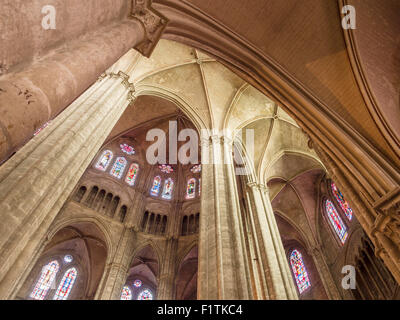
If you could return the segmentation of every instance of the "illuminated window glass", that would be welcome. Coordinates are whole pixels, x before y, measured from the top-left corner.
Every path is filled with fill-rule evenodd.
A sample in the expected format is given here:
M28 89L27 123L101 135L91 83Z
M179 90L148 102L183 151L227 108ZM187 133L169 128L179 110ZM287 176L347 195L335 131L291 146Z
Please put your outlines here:
M196 179L193 178L189 180L187 186L186 197L187 199L191 199L195 198L196 184Z
M161 171L162 172L168 174L172 173L175 170L169 165L167 165L163 164L165 165L160 165L159 168Z
M130 167L127 175L125 181L128 185L133 186L134 186L139 170L139 165L135 163L133 163Z
M169 178L165 181L162 197L164 199L168 199L168 200L172 198L173 187L174 183L172 179L173 178Z
M141 291L139 295L138 296L138 300L153 300L153 294L149 291L151 290L146 289L142 291Z
M122 290L121 296L120 300L132 300L132 293L131 289L127 286L125 286Z
M54 296L53 300L67 300L68 297L71 291L77 277L77 270L74 268L70 268L72 269L67 270L64 275L56 292Z
M351 221L353 214L353 212L350 206L346 200L345 200L343 195L337 187L335 183L333 182L332 181L331 186L332 192L336 200L343 211L349 220L350 221Z
M40 277L35 286L31 294L30 293L30 297L36 300L44 300L51 286L55 279L57 273L59 269L59 263L56 261L52 261L43 267L41 273Z
M295 276L297 286L299 290L300 294L307 290L311 285L307 271L305 267L303 259L301 253L297 250L293 250L290 256L290 262L294 276Z
M153 196L158 196L160 191L161 185L161 178L160 176L156 176L153 181L153 183L152 187L150 191L150 194Z
M142 281L140 280L135 280L134 283L134 287L139 288L142 286Z
M135 154L135 149L131 146L127 144L121 144L120 147L122 152L127 153L125 154L131 155Z
M200 173L202 169L202 168L201 164L197 165L196 165L191 168L191 171L194 173Z
M95 166L95 168L101 171L106 171L113 157L113 153L111 151L107 150L102 153L102 154Z
M348 236L347 230L345 225L344 224L337 211L333 204L330 200L326 200L325 205L326 214L328 215L329 221L330 221L332 225L342 244L344 244Z
M67 263L71 263L73 261L73 257L71 255L68 255L64 256L64 262Z
M127 164L127 160L123 157L118 157L115 162L112 169L111 168L110 174L115 177L119 179L122 177L124 171Z

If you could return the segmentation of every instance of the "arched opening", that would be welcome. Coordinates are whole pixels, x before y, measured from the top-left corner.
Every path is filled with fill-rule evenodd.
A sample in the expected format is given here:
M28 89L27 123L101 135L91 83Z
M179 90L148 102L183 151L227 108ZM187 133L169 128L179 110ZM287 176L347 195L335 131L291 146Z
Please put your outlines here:
M56 232L52 238L43 250L18 293L17 299L52 300L93 300L103 274L107 257L107 248L104 236L102 232L94 223L88 222L80 222L76 223L72 223ZM43 275L43 270L52 260L59 265L58 269L54 276L49 272ZM36 288L45 287L47 282L47 290L37 292ZM49 278L41 285L41 278Z
M121 294L121 299L128 292L127 287L131 293L131 299L125 299L128 300L155 300L157 296L157 288L158 286L157 279L159 275L159 264L157 256L151 245L148 245L137 253L134 258L128 271L127 279L122 293Z
M197 283L198 261L198 247L194 246L184 258L179 267L176 279L176 300L197 300Z

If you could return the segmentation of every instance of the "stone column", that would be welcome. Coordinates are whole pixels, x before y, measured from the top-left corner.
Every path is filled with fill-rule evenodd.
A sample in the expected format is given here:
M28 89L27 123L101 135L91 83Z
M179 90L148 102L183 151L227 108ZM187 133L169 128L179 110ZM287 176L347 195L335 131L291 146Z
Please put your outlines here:
M245 255L243 225L240 214L240 209L236 200L237 196L236 183L233 176L234 169L231 160L229 164L224 164L224 158L228 159L232 158L231 148L227 147L223 138L215 135L210 139L203 136L202 141L202 182L207 188L202 188L199 242L198 299L251 299L251 289L249 277L248 266Z
M266 288L264 288L268 299L298 299L297 293L286 257L269 197L267 187L254 183L247 184L248 204L252 214L250 218L254 227L254 232L257 248L260 253L260 263L262 272L266 275Z
M329 299L334 300L341 300L342 298L333 278L331 273L319 246L315 246L317 247L312 248L311 252L309 252L313 259L317 269L319 271L321 280L324 286L326 292Z
M78 38L65 36L68 41L45 56L24 67L20 66L18 71L10 72L0 78L0 164L33 137L34 132L48 121L53 119L89 87L93 84L100 75L111 66L130 49L134 48L147 57L151 54L167 24L168 20L155 10L151 8L151 0L132 0L132 6L124 4L119 1L113 1L114 7L107 13L109 18L113 16L121 16L124 9L132 8L132 12L126 12L125 17L112 23L104 24L107 19L103 19L103 27L94 28L95 23L84 24L80 21L75 23L74 31L82 30L85 26L92 25L94 30L87 33ZM62 12L73 9L73 4L66 9L62 4L58 4L56 9L59 16L57 19L58 29L54 39L57 44L61 40L56 38L68 27L62 30L62 25L68 22L70 16L62 17ZM46 46L46 39L36 39L37 41L30 39L33 46ZM28 5L28 19L24 20L24 28L32 22ZM97 0L96 7L111 1ZM12 15L22 19L18 10ZM32 53L28 53L16 59L29 57ZM6 44L9 36L8 30L5 34ZM37 23L40 29L40 20L34 19ZM4 48L0 47L1 56ZM47 36L53 31L49 29ZM0 62L0 77L2 66ZM84 14L85 10L79 13ZM12 51L7 52L6 56ZM38 14L40 19L40 10Z
M11 159L0 167L0 215L2 223L0 225L0 299L7 299L13 295L13 289L18 282L36 249L45 238L47 230L89 164L98 151L126 108L133 100L133 86L128 83L124 73L117 75L113 74L99 80L72 104L47 128L29 142Z
M132 244L134 243L134 233L131 229L125 228L119 242L117 249L111 262L106 267L101 284L96 295L96 300L120 300L122 289L125 283L131 263Z
M93 33L85 39L73 42L66 49L58 51L39 61L34 63L21 72L8 74L0 80L0 111L2 115L0 121L0 162L10 155L25 143L31 139L35 131L48 121L53 119L90 86L94 83L101 74L136 44L144 39L144 28L137 20L125 20L110 26L102 33Z
M158 281L157 296L157 300L171 300L175 299L175 281L177 269L176 263L177 261L176 253L177 253L178 240L175 238L171 238L167 240L165 252L164 260L161 264L160 269L160 275Z

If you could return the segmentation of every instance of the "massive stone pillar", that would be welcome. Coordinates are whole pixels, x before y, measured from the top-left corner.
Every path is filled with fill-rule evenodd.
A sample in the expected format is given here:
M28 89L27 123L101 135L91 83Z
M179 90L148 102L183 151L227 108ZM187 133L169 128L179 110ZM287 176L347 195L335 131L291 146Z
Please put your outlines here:
M0 213L2 222L0 226L0 299L6 299L12 296L14 287L21 277L40 243L44 240L47 230L85 170L96 154L128 105L132 102L134 89L123 73L109 75L101 79L92 86L62 113L58 116L52 124L29 142L11 159L0 167Z
M31 38L30 34L21 36L24 40L28 36L28 41L23 42L24 50L19 50L20 55L13 55L14 49L10 47L9 37L13 36L13 30L4 31L5 45L0 47L0 164L33 137L34 132L48 121L53 119L90 86L94 83L99 76L130 49L135 48L146 56L150 55L161 35L167 23L167 19L151 8L149 0L134 0L131 12L127 11L129 7L125 1L95 0L90 0L80 12L74 4L68 4L68 9L61 2L55 6L58 24L56 30L48 30L45 35ZM24 17L20 10L10 10L15 23L21 23L15 29L22 30L34 22L37 22L37 34L43 33L40 22L40 10L36 19L31 16L39 9L38 4L26 4L23 0L28 17ZM71 17L71 10L78 16L91 12L95 18L98 13L97 8L102 6L102 12L110 5L114 7L107 12L107 18L103 17L101 27L97 27L95 22L86 23L88 16L82 19ZM19 62L18 68L12 68L3 77L1 70L5 63L9 66ZM11 40L17 47L20 43L17 38ZM90 10L90 6L95 6L96 10ZM90 30L85 34L85 27ZM28 61L36 54L35 59ZM53 51L46 48L53 47ZM30 51L24 49L31 47Z
M297 293L286 257L284 248L281 239L267 190L265 186L254 183L248 183L246 193L246 199L248 203L248 207L250 212L250 220L255 240L255 244L259 257L260 272L263 272L259 276L263 290L266 299L298 299Z
M35 131L48 121L55 118L58 114L91 85L92 85L101 74L137 43L142 41L144 37L144 28L137 20L125 20L110 26L101 33L95 31L84 39L76 40L66 48L55 52L49 56L32 64L20 72L8 74L0 79L0 162L10 155L25 143L31 139Z
M177 270L177 255L176 257L178 242L176 238L173 237L167 240L166 244L164 260L161 264L160 269L160 274L158 279L157 298L159 300L171 300L175 299L175 281Z
M96 295L96 300L120 300L122 289L125 283L132 260L132 245L134 242L134 233L132 229L128 228L124 228L124 231L121 237L114 255L111 262L106 267L101 284Z
M252 299L250 282L244 244L243 224L241 220L239 205L237 199L237 188L234 177L234 168L231 160L228 164L224 164L224 158L228 159L232 158L232 146L223 138L215 135L210 138L202 137L202 185L208 188L202 188L201 203L199 246L198 295L198 299Z

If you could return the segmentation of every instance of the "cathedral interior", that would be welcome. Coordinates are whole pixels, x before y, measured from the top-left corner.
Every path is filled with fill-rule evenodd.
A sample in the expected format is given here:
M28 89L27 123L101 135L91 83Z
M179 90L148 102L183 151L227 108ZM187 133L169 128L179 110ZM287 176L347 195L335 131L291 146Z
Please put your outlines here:
M39 0L5 0L0 3L0 300L400 300L400 25L398 0L283 0L87 0L83 1ZM344 6L356 8L356 28L343 28ZM159 160L148 161L151 153Z

